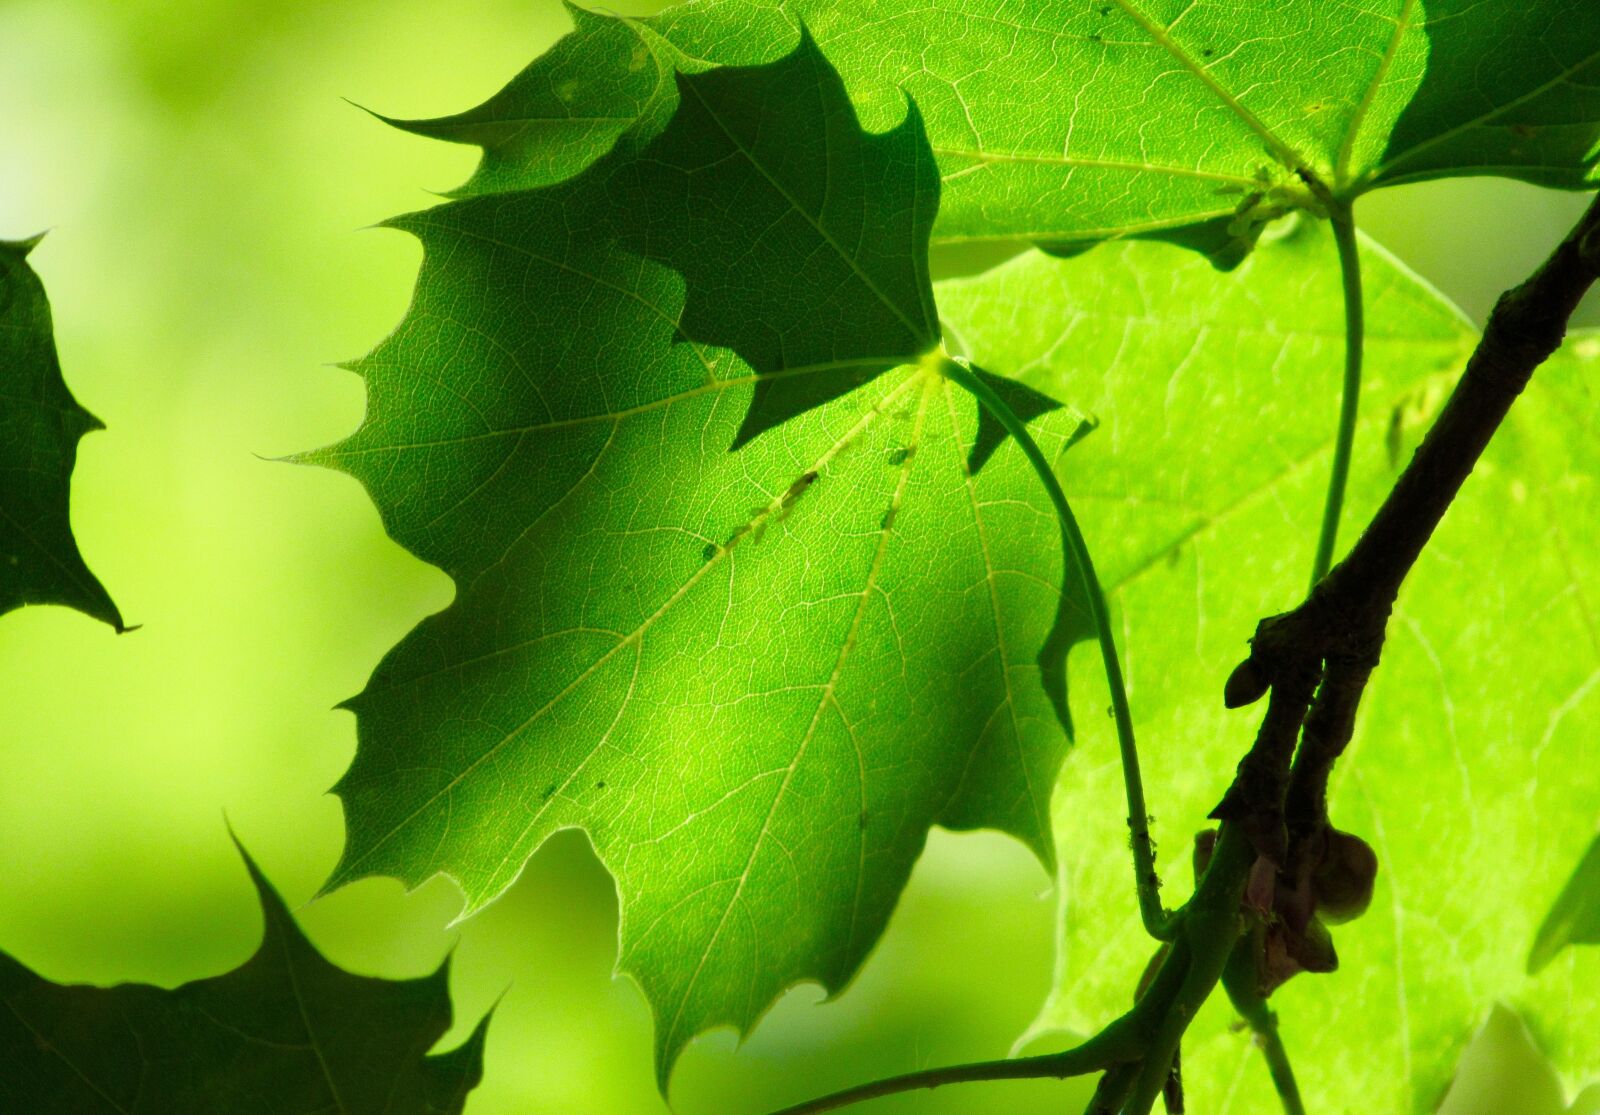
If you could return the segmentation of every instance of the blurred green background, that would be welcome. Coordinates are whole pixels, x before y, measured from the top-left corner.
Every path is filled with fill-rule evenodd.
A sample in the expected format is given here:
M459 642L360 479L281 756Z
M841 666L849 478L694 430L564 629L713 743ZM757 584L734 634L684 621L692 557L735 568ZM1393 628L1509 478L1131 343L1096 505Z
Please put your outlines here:
M82 443L72 517L85 556L139 632L124 637L65 609L35 608L0 618L0 947L57 981L178 983L235 967L260 939L254 896L225 830L225 815L292 905L304 905L336 861L343 835L339 802L325 793L354 753L354 717L331 706L359 690L385 649L452 597L449 580L392 545L353 479L269 459L337 440L361 420L360 383L329 364L361 354L400 319L421 253L408 236L358 228L431 201L467 176L476 152L402 135L340 99L399 116L442 115L481 101L569 26L557 0L273 0L0 0L0 238L54 230L32 257L52 298L61 360L71 390L110 427ZM632 984L614 979L615 891L579 833L565 833L543 848L507 897L471 922L451 927L459 897L439 879L408 895L396 883L371 879L299 909L308 934L339 965L392 977L422 975L450 952L458 1024L448 1046L499 1000L473 1114L664 1112L653 1085L649 1012ZM935 834L885 938L853 987L823 1010L815 986L791 991L740 1049L728 1032L701 1038L679 1063L672 1098L678 1112L754 1111L871 1076L1005 1053L1041 1001L1052 965L1050 880L1019 845L997 836ZM1409 186L1362 202L1362 223L1481 320L1498 290L1521 277L1570 224L1584 200L1495 180ZM1559 1096L1504 1018L1490 1027L1451 1111L1559 1111ZM967 1087L883 1102L876 1112L1056 1112L1076 1109L1063 1085L1033 1083Z

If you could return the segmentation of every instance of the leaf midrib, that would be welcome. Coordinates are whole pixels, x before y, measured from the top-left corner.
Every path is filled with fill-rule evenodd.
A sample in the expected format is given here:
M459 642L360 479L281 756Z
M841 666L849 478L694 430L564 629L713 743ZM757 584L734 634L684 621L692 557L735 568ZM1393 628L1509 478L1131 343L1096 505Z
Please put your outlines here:
M720 562L734 552L735 546L722 546L642 622L594 660L536 710L465 766L461 773L442 786L358 855L342 861L324 889L355 879L357 866L370 860L375 853L531 725L577 689L624 647L640 643L648 630L690 592ZM918 369L893 388L813 462L812 471L819 471L927 373ZM530 644L522 642L444 666L438 670L398 682L384 690L391 691L413 685L429 677L466 668L505 654L515 653ZM523 832L529 831L559 794L559 789L541 804ZM576 778L600 745L576 764L561 789ZM768 504L762 514L767 517L781 512L781 495ZM469 911L482 905L482 899L469 893ZM364 698L376 691L363 692Z
M1034 786L1022 747L1023 732L1018 717L1018 709L1011 678L1011 663L996 580L997 569L993 561L981 504L976 492L976 476L969 470L965 470L964 480L984 568L999 660L1001 678L1005 693L1004 701L1009 713L1019 769L1022 775L1034 816L1037 831L1043 838L1051 829L1048 813L1048 793L1042 803ZM966 775L982 741L981 729L969 753L968 762L944 808L948 809L965 782ZM946 382L946 402L952 428L959 434L953 386ZM1052 586L1053 590L1060 592L1062 586Z
M1282 139L1211 75L1209 71L1179 46L1169 33L1169 29L1161 26L1131 0L1112 0L1120 9L1140 26L1152 39L1217 97L1243 123L1264 140L1284 165L1295 169L1304 165L1304 161L1297 151Z
M778 810L820 725L824 711L830 702L837 704L835 696L838 682L857 643L859 629L893 534L886 517L884 526L880 526L878 542L845 637L842 641L831 672L819 695L814 713L779 784L732 893L679 998L672 1020L659 1039L664 1049L673 1050L683 1014L727 922L743 893ZM928 372L920 370L906 379L908 384L923 380L923 393L909 445L919 444L929 402ZM920 453L911 453L901 462L899 479L890 507L899 506ZM859 905L860 884L865 862L865 831L861 830L861 858L852 915L851 937Z
M338 447L325 451L325 458L339 460L381 453L453 446L586 425L622 421L704 395L763 382L838 371L848 371L879 364L887 365L891 368L904 365L904 356L895 355L878 357L871 356L842 361L831 361L785 369L768 373L757 373L720 379L627 408L519 426L498 428L454 437L366 446L350 449ZM306 459L320 459L324 454L312 453Z
M985 163L1014 162L1034 162L1044 165L1080 166L1087 168L1118 169L1218 181L1254 189L1257 180L1250 176L1149 164L1060 156L1030 156L982 149L971 151L935 146L930 149L937 156L972 158ZM1192 59L1181 56L1190 70L1195 70L1224 100L1267 140L1292 156L1292 150L1216 83L1196 68ZM659 42L680 58L700 65L716 67L722 64L687 52L665 35L628 17L620 17L647 41ZM1055 38L1065 37L1061 33L1048 28L1016 25L975 12L961 12L960 18L994 23L1009 30ZM865 22L851 25L835 34L817 36L818 47L824 48L852 34L861 32L877 24ZM780 6L786 15L796 19L786 3ZM905 17L903 13L884 22L892 22ZM795 22L790 26L798 32L802 24ZM1014 234L1003 238L1013 239L1022 234ZM1173 44L1163 44L1171 51Z
M349 1110L341 1094L320 1044L317 1032L311 1021L307 1004L299 982L295 961L289 946L289 935L281 931L274 933L295 1004L307 1037L307 1043L314 1054L337 1110L345 1114ZM272 911L268 911L267 917L275 916Z
M133 1115L132 1112L118 1104L108 1095L72 1060L64 1054L56 1043L50 1041L47 1036L37 1029L9 998L4 1000L7 1008L23 1027L39 1041L45 1044L51 1053L64 1065L91 1091L113 1109L123 1115Z
M1336 189L1344 189L1347 185L1348 167L1360 129L1365 122L1378 91L1393 64L1401 43L1410 31L1416 0L1404 0L1393 34L1376 71L1351 117L1335 158L1333 174Z
M1124 170L1137 173L1154 173L1236 185L1249 189L1259 188L1259 181L1244 175L1132 161L1059 155L1019 153L978 148L969 150L944 146L931 146L934 155L970 159L979 166L1014 163L1091 169ZM958 173L972 169L964 166Z

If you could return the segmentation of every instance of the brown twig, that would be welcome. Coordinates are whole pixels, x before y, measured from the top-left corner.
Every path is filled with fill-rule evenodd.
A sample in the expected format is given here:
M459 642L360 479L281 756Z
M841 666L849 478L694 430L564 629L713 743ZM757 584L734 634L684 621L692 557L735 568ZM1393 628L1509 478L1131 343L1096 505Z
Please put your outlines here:
M1230 706L1248 704L1270 689L1271 703L1252 750L1241 763L1237 777L1213 815L1239 822L1260 854L1286 870L1315 847L1325 831L1327 775L1349 743L1360 698L1379 657L1388 620L1400 587L1500 424L1538 366L1561 345L1572 312L1600 274L1600 201L1598 197L1550 257L1529 279L1500 297L1479 343L1441 413L1364 532L1349 552L1293 611L1262 620L1252 641L1250 657L1231 676L1225 697Z

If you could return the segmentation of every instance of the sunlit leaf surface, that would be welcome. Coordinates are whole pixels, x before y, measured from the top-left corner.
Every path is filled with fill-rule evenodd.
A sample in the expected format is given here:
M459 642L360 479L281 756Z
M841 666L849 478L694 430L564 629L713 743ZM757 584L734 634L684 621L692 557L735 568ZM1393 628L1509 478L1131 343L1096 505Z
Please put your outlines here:
M367 423L351 439L311 458L352 472L368 486L394 537L456 579L457 600L398 645L355 700L361 748L339 787L350 839L331 886L374 873L418 883L439 872L458 881L472 911L501 894L552 831L579 824L618 881L622 902L621 967L639 980L655 1010L661 1079L686 1041L715 1024L747 1028L783 988L806 978L840 989L879 935L932 825L1003 828L1050 858L1049 795L1067 739L1036 662L1061 598L1058 529L1036 476L937 369L939 333L925 257L938 186L918 113L902 100L900 124L878 135L859 128L837 77L810 41L769 66L678 77L680 111L654 135L633 135L576 179L553 187L472 198L399 221L422 239L427 254L414 307L397 332L358 366L371 394ZM1072 439L1083 419L1028 390L1007 388L1053 451ZM1082 608L1072 607L1062 648L1082 633Z
M1488 172L1570 189L1593 185L1600 128L1600 25L1587 0L1542 0L1513 4L1450 0L1280 0L1246 5L1223 0L891 0L864 6L813 0L702 0L641 20L618 20L574 9L576 31L484 105L458 116L406 124L419 132L484 147L483 165L461 192L480 195L568 178L638 120L665 119L675 102L672 71L769 61L791 49L804 25L839 71L869 127L897 121L907 94L920 106L946 191L934 238L945 243L1021 237L1078 246L1111 237L1159 236L1199 249L1227 267L1236 264L1269 218L1314 202L1301 170L1343 198L1391 182Z
M1600 338L1580 334L1535 377L1406 585L1349 754L1334 777L1334 823L1367 837L1382 860L1375 903L1364 918L1335 930L1341 972L1296 978L1273 998L1304 1090L1324 1112L1434 1109L1472 1027L1496 998L1521 1009L1560 1071L1579 1081L1596 1072L1600 1008L1588 992L1600 975L1594 950L1566 950L1532 981L1523 972L1535 927L1592 836L1600 783L1592 746L1600 727L1600 646L1593 621L1600 549L1600 466L1592 433L1600 414L1596 369ZM1227 280L1167 247L1125 246L1062 262L1036 255L941 291L941 303L976 357L1024 369L1026 383L1101 411L1102 426L1061 464L1119 617L1162 863L1174 899L1188 891L1190 840L1253 734L1258 711L1225 712L1221 687L1260 617L1291 607L1303 592L1331 448L1326 403L1340 370L1340 325L1326 234L1310 228L1260 250ZM1056 791L1062 918L1058 981L1038 1025L1089 1031L1122 1009L1148 955L1128 890L1114 741L1108 723L1083 716L1084 733ZM1386 492L1462 366L1475 334L1447 303L1376 250L1368 250L1369 365L1345 537L1349 538ZM1259 1057L1220 1001L1198 1022L1184 1051L1184 1078L1197 1111L1271 1111L1276 1103ZM1089 655L1074 658L1072 682L1087 709L1097 684Z

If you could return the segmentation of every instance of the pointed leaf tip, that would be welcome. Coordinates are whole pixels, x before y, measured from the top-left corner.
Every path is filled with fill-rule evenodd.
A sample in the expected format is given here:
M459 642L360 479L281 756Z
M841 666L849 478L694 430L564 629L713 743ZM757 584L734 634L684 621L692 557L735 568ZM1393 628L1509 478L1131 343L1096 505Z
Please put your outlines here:
M25 605L53 604L71 607L124 633L127 629L113 600L85 564L70 525L71 480L81 437L104 426L73 398L62 377L52 332L50 307L43 286L25 258L43 235L4 244L0 254L0 429L7 433L0 441L0 505L8 510L0 519L0 614Z
M311 946L276 891L229 828L261 899L265 918L261 944L251 958L231 972L169 990L130 983L108 988L54 985L0 953L6 972L6 1011L0 1018L0 1060L7 1068L0 1090L6 1109L58 1115L110 1108L194 1115L246 1110L381 1110L397 1115L460 1115L467 1096L480 1080L487 1015L461 1047L436 1056L423 1053L449 1029L451 1013L447 985L438 976L392 981L352 975L332 965Z
M31 252L47 235L47 231L41 231L35 235L14 241L0 240L0 249L11 253L19 259L25 259Z
M1024 423L1029 423L1062 407L1061 403L1017 380L993 374L973 365L973 372L981 377ZM1009 436L1000 421L985 407L977 407L978 431L968 456L968 469L974 474L978 473Z

